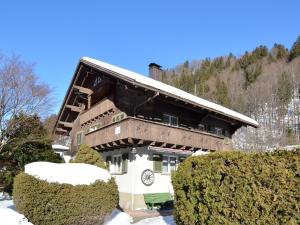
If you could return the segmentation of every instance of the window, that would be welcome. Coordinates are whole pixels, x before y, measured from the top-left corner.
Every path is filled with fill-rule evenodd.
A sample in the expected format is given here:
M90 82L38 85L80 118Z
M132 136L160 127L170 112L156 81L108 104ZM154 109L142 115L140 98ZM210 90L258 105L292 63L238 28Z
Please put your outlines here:
M163 114L163 123L167 124L168 125L174 126L178 126L178 117L167 114Z
M83 142L83 134L84 133L81 132L77 133L76 140L77 145L81 145Z
M167 156L163 156L162 167L162 172L164 173L168 173L168 157Z
M229 137L230 137L230 134L228 130L226 130L228 129L224 130L224 136Z
M173 156L169 156L165 155L163 156L162 165L162 172L165 173L169 173L176 170L177 168L177 157Z
M97 130L101 128L101 124L99 123L97 123L93 125L88 128L87 133Z
M113 173L122 173L122 156L120 155L115 155L117 156L112 156L112 160L110 166L110 172Z
M205 126L202 124L198 124L198 129L201 131L205 131Z
M219 135L217 136L222 136L222 128L220 128L216 127L215 130L215 134Z
M102 80L100 76L97 76L94 81L93 86L94 88L100 84Z

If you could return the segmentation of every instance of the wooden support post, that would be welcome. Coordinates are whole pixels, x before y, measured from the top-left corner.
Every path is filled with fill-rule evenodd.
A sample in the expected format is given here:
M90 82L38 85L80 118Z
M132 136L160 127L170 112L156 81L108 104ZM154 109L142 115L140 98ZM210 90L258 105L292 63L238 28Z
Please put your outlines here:
M88 95L88 104L87 108L90 109L91 107L91 95Z

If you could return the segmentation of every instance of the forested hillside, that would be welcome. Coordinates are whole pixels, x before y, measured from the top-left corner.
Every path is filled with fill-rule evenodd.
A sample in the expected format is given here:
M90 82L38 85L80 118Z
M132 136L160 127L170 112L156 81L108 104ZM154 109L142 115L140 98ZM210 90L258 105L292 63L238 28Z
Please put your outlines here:
M275 44L270 50L265 46L259 46L250 52L246 51L242 56L236 56L230 53L228 55L210 59L187 61L175 67L164 71L161 76L160 80L201 97L215 102L247 115L257 120L260 124L260 128L256 129L251 128L241 129L237 132L234 138L234 142L237 148L244 149L255 149L262 150L271 147L280 146L299 143L300 131L300 102L299 98L300 86L300 35L293 45L290 50L281 44Z

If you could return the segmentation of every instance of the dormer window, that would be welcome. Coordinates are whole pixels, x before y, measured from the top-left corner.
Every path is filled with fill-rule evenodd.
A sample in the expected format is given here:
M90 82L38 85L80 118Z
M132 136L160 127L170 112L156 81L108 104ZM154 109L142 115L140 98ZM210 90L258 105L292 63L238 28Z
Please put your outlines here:
M178 126L178 117L168 114L163 114L163 123L167 124L168 125L174 126Z
M215 134L219 135L217 136L222 136L222 128L215 127Z
M100 76L99 77L98 75L94 81L93 86L94 88L98 86L100 84L102 80Z

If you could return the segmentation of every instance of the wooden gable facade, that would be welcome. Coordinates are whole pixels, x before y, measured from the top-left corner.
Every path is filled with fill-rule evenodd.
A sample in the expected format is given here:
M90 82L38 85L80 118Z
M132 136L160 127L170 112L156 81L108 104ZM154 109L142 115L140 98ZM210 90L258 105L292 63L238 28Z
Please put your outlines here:
M224 150L232 148L231 139L234 132L242 126L248 125L256 127L256 122L248 122L236 117L212 109L168 92L168 84L163 90L147 83L150 78L146 79L144 83L136 82L133 78L134 74L129 77L126 73L131 71L113 69L99 61L82 58L78 65L60 110L54 132L63 135L70 135L72 140L71 153L76 152L78 145L84 143L100 151L104 151L131 146L151 146L169 149L188 150L192 151L200 149L207 150Z

